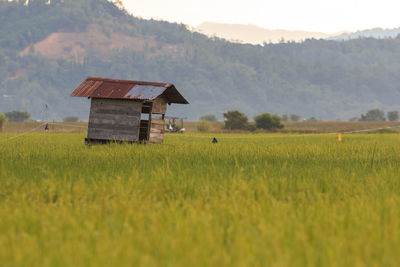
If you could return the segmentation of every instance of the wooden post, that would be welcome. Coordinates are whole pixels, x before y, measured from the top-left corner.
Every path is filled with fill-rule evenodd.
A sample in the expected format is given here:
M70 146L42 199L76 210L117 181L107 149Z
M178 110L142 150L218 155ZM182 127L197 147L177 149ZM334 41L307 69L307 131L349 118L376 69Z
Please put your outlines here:
M150 135L152 126L152 114L153 108L153 104L151 101L149 116L149 121L147 135L147 141L146 139L147 143L150 139Z

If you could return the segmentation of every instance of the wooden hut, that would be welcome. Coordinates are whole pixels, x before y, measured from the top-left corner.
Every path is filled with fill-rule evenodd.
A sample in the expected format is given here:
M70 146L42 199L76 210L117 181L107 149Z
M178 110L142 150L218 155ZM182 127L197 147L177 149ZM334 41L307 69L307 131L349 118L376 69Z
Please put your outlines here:
M188 104L188 102L178 91L173 84L137 81L119 80L93 77L89 77L70 95L76 97L86 97L91 99L91 103L88 130L88 135L86 139L86 144L100 143L104 143L112 141L145 142L161 143L163 140L165 119L165 115L167 108L167 104L175 103L180 104Z

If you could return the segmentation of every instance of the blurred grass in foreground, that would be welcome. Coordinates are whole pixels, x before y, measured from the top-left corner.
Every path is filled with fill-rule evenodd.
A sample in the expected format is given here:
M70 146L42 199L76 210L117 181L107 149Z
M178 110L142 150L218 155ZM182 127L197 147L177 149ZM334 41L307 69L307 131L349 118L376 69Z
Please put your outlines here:
M167 135L164 145L112 145L88 147L83 145L84 134L44 134L34 133L9 142L1 142L15 134L0 134L0 265L6 266L264 266L397 266L400 259L400 135L344 135L344 142L338 143L336 135L228 134L201 134ZM220 140L216 146L210 143L214 135Z

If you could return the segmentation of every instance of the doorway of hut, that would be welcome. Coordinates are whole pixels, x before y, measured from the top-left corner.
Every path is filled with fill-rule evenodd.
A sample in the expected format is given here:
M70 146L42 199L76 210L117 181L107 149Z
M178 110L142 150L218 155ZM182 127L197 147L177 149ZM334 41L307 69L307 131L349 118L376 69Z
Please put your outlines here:
M145 142L149 140L150 134L152 106L152 102L144 102L142 105L141 115L139 131L139 141L141 142Z

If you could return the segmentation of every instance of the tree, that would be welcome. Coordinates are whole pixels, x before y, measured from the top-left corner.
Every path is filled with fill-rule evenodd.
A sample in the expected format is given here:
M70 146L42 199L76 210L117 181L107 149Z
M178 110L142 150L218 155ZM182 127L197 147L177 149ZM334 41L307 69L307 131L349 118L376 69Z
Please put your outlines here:
M215 116L217 115L211 114L206 114L208 115L202 115L204 116L200 117L200 120L204 121L208 121L213 122L217 121L219 119Z
M383 111L379 109L371 109L373 110L369 110L365 115L363 114L362 113L360 121L385 121L385 115L384 111Z
M254 119L256 123L256 127L259 129L271 130L272 129L280 129L284 127L283 123L282 125L281 122L281 117L277 115L274 114L272 115L268 113L263 113L255 117L254 118Z
M299 121L301 117L299 115L295 114L291 114L290 116L290 120L294 122L295 122Z
M0 131L1 133L3 129L3 125L6 120L6 118L4 114L0 114Z
M287 114L283 114L285 115L282 115L282 121L287 122L289 120L289 116Z
M79 117L75 116L68 116L64 118L63 121L66 122L77 122L79 121Z
M247 129L248 125L248 120L247 116L239 111L235 110L233 111L228 111L227 113L223 113L223 117L225 118L225 128L228 129L236 129L243 130Z
M313 117L310 118L306 121L311 122L316 122L319 120L317 118Z
M29 119L31 115L26 111L19 111L16 110L12 111L4 113L8 121L13 122L22 122Z
M387 113L387 117L389 121L398 121L399 119L399 112L397 111L390 111Z

